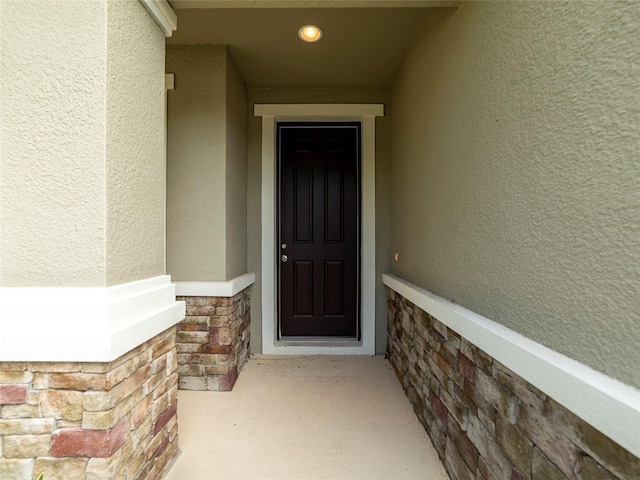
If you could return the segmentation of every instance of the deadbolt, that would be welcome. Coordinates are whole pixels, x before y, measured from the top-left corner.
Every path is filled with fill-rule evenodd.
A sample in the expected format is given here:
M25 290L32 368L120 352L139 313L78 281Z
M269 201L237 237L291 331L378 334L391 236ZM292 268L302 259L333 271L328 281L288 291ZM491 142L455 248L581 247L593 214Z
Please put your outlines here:
M287 248L286 242L285 244L284 242L281 246L281 247L283 250Z
M282 255L281 258L282 262L285 263L289 260L288 259L287 255Z

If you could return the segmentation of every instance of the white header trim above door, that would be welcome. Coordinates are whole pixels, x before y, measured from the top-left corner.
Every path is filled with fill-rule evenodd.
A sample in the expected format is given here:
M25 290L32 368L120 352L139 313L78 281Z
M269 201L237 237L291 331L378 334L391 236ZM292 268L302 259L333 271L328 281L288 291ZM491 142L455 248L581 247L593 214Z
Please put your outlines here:
M339 355L352 354L373 355L375 351L375 117L384 115L384 106L380 104L274 104L270 105L255 105L254 114L262 117L262 310L262 350L264 354L332 354ZM276 225L276 124L280 121L361 121L362 149L361 168L362 200L361 223L362 232L361 261L361 309L362 341L331 345L295 345L279 343L276 334L277 328Z
M263 117L270 116L277 116L279 121L313 121L313 117L320 117L324 121L343 121L354 120L359 121L364 117L371 117L384 116L384 106L381 104L258 104L254 106L254 115ZM334 117L329 119L325 117Z

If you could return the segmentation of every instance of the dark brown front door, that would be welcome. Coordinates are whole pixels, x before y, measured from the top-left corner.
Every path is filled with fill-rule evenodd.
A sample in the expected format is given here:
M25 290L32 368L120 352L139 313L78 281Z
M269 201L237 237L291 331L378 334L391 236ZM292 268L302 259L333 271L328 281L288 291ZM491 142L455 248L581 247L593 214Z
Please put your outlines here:
M360 125L353 123L337 124L278 124L279 199L278 206L279 232L278 244L279 270L279 338L315 338L324 337L359 338L359 165Z

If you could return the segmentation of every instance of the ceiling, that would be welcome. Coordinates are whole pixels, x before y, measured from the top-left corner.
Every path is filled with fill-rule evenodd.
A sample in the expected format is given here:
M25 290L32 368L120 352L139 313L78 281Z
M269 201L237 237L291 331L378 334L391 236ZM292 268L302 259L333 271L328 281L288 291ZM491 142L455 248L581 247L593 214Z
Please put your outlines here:
M357 0L325 1L309 0L244 1L236 0L171 0L178 17L178 29L167 41L167 45L183 45L204 44L227 45L248 87L263 87L280 88L284 87L383 88L389 87L400 65L416 27L426 20L426 16L441 17L450 12L452 8L432 8L459 2ZM324 35L319 42L311 44L302 42L297 36L298 29L309 22L322 28ZM267 6L295 6L303 4L313 8L263 8ZM312 5L340 5L333 8L317 8ZM360 8L343 8L355 4ZM221 6L230 6L234 8L217 8ZM253 8L235 8L249 6Z

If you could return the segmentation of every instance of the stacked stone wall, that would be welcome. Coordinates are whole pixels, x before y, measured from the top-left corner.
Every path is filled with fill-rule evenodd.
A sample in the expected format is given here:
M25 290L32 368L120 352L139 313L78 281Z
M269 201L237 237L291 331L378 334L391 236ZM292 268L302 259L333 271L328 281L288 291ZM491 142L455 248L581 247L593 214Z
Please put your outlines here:
M177 354L175 346L175 328L171 328L110 363L9 362L0 364L0 479L5 480L32 480L44 472L46 480L109 480L113 479L144 480L161 479L178 452L177 431Z
M231 391L248 357L250 346L249 326L250 322L250 302L249 291L246 289L232 297L215 297L193 296L178 297L177 300L186 301L186 317L178 326L177 340L179 388L185 390Z
M389 337L387 352L395 371L421 422L427 431L450 477L454 480L630 480L640 479L640 460L513 372L436 319L388 288Z

